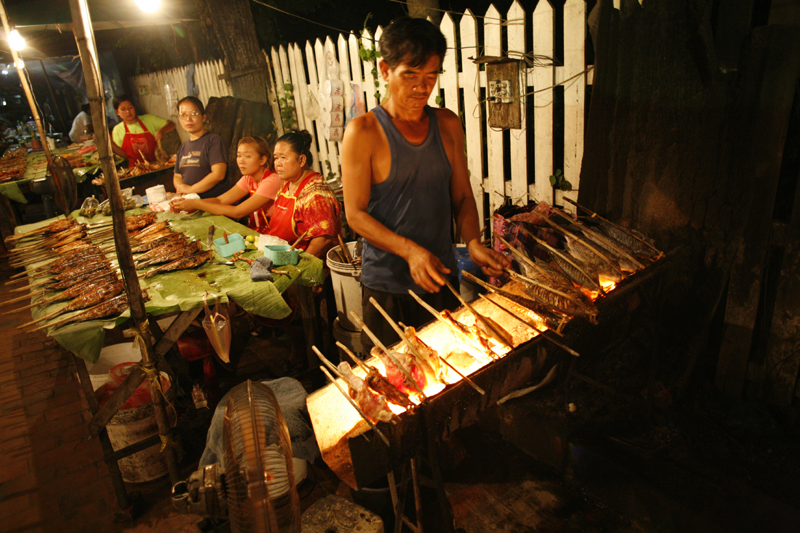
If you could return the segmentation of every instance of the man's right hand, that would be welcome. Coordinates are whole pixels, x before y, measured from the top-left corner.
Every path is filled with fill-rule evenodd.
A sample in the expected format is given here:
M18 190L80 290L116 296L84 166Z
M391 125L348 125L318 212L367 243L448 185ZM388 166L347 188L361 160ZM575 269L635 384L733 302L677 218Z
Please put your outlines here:
M445 283L445 279L443 275L451 273L436 256L426 249L418 245L414 245L405 258L408 263L411 275L414 282L429 293L438 293L441 288Z

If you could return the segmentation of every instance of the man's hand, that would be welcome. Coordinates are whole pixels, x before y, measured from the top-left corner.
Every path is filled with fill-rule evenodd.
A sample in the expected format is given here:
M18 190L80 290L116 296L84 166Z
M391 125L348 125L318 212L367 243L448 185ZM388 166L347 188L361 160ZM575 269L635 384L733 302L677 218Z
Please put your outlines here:
M501 253L485 247L475 238L469 243L468 248L472 261L488 276L500 277L504 274L503 268L511 268L511 261Z
M191 186L182 183L180 184L175 185L176 191L179 194L187 194L192 192L191 190Z
M171 208L173 212L189 212L193 211L197 209L196 204L196 200L183 198L184 197L175 197L170 203Z
M416 244L405 258L408 263L410 272L413 280L416 284L430 293L438 293L441 287L445 284L445 280L442 274L449 274L451 270L444 266L438 258L426 249Z

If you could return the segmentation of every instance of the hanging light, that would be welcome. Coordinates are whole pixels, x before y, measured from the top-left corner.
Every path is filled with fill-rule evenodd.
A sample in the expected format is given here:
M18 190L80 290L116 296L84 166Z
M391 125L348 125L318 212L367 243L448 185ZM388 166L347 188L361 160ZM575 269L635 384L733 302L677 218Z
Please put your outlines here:
M0 69L0 74L5 75L3 76L8 75L8 71L4 66L1 71Z
M16 67L20 69L24 69L25 68L25 64L23 59L20 56L15 64Z
M143 11L147 13L151 13L157 10L160 6L160 0L136 0L137 6Z
M20 34L17 29L13 29L9 34L8 39L9 46L16 51L20 51L24 49L26 45L24 38Z

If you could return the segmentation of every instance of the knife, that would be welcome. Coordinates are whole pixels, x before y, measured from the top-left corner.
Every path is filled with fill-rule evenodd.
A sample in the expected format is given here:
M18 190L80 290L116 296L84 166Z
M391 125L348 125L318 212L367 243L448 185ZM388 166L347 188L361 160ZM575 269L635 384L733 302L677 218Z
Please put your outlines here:
M207 246L210 248L214 247L213 246L213 237L215 229L215 227L212 223L209 227L207 237Z

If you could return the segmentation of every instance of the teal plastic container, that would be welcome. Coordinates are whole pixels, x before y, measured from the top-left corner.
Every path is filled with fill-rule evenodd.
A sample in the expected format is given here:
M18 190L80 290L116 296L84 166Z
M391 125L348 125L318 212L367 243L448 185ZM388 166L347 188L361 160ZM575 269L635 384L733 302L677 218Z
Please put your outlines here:
M300 250L296 248L290 250L290 245L266 245L264 248L264 255L272 260L274 266L295 265L298 263Z
M221 238L214 240L215 247L218 254L223 257L226 258L230 257L237 252L245 250L246 246L243 237L239 234L228 235L228 243L226 243L224 238Z

